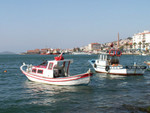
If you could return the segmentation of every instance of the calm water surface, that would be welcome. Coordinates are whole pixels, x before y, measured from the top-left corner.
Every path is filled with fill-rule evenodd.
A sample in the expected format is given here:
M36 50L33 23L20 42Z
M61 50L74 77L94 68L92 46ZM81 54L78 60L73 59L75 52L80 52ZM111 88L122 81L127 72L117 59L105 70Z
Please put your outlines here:
M24 62L37 65L44 61L44 60L48 60L53 59L54 56L29 55L0 55L0 113L132 113L145 113L141 111L140 112L139 107L146 107L150 106L150 71L145 72L144 76L139 76L127 77L117 76L102 74L96 74L91 78L91 82L86 86L59 86L43 84L29 81L21 72L19 68L22 64ZM92 66L88 62L88 60L97 58L97 55L79 55L75 56L71 55L66 55L63 57L70 59L74 59L74 63L70 67L70 73L74 74L83 73L87 71ZM150 56L134 56L121 56L120 60L122 64L127 65L131 65L135 61L142 65L145 60L150 60ZM7 70L7 73L4 73L4 70Z

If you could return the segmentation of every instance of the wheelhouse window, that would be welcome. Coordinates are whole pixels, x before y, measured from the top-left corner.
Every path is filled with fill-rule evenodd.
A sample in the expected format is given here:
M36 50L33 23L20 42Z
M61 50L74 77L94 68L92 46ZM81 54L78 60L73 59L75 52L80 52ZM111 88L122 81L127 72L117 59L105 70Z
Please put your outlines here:
M38 72L36 73L43 74L43 70L38 70Z
M32 72L35 73L36 73L36 69L32 69Z
M53 66L53 63L49 63L49 65L48 69L50 69L51 70Z

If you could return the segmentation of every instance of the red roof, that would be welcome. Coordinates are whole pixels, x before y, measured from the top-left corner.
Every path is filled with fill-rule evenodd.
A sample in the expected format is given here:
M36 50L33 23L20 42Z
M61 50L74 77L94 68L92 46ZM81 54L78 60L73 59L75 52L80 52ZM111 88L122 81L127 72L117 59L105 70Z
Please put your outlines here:
M147 33L138 33L141 34L139 35L150 34L150 32L145 32Z
M91 43L91 45L101 45L98 43Z

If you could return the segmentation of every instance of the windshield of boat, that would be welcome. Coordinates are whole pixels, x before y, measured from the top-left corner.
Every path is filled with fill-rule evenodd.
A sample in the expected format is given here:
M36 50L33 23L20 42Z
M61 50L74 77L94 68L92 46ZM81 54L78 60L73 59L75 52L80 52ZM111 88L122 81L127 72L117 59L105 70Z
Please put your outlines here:
M47 66L47 60L43 62L39 65L46 66Z
M100 60L109 60L110 59L109 55L104 54L100 54L99 57Z
M62 62L58 62L57 66L55 67L58 68L63 68L66 73L68 74L69 69L70 61L66 61Z
M58 62L57 66L60 67L64 67L65 66L65 62Z

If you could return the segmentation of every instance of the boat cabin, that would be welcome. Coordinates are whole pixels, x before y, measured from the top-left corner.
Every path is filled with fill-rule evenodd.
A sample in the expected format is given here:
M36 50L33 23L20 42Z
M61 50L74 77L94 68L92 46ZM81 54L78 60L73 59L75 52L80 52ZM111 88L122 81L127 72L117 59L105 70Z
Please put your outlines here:
M69 60L65 59L66 60L55 60L43 62L43 63L37 66L32 66L32 68L31 73L39 75L44 77L48 77L53 78L62 77L69 76L69 67L71 62L72 64L73 60Z
M115 56L111 56L108 54L100 54L98 60L96 60L96 64L98 64L102 66L113 65L119 65L120 61L119 63L119 57Z

